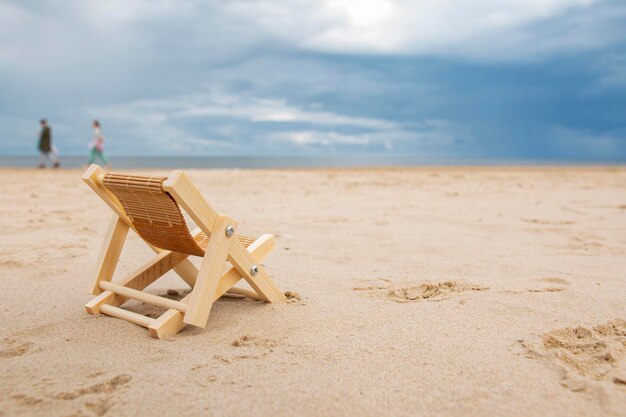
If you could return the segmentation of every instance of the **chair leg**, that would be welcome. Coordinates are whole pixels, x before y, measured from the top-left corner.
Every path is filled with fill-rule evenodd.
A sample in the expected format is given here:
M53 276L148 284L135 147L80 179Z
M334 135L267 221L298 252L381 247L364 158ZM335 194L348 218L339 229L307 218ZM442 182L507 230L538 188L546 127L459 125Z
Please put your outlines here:
M98 285L102 281L111 281L128 233L129 227L125 221L120 218L117 214L114 214L109 226L106 237L104 241L99 254L96 268L95 277L91 291L92 295L97 295L102 292Z
M114 304L114 300L116 295L110 291L105 291L100 294L91 300L84 306L87 313L91 314L96 315L100 313L100 309L103 304Z
M262 265L253 257L239 241L234 241L231 247L231 251L228 260L256 292L266 301L274 303L279 302L286 302L286 297L280 290L269 276Z
M274 236L270 234L264 234L249 246L246 250L259 264L276 248L276 241ZM215 299L220 297L242 279L242 275L232 266L221 278ZM261 294L257 293L259 298L268 301Z
M217 219L208 243L199 271L197 280L191 293L188 308L185 314L184 323L200 327L206 326L213 302L212 297L217 290L222 272L224 269L232 244L238 242L235 237L234 230L238 224L234 220L227 216L218 215ZM233 229L232 233L226 233L228 227Z
M175 309L170 309L148 327L151 336L159 339L167 336L174 335L184 328L186 324L183 322L184 314ZM259 262L263 261L274 249L276 245L274 236L267 234L262 236L246 249ZM219 298L242 278L238 271L234 267L230 266L225 273L221 276L216 293L212 297L211 301L214 302ZM191 293L180 301L188 303Z
M150 336L160 339L177 333L185 327L186 325L183 320L185 315L176 309L169 309L151 324L148 328ZM184 303L189 303L192 294L189 294L180 301Z

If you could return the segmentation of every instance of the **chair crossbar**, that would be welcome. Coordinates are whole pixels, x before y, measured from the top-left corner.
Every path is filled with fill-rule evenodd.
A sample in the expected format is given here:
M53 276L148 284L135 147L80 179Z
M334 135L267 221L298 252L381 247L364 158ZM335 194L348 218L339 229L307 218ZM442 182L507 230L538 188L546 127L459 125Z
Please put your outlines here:
M254 299L258 300L262 300L262 298L254 291L249 289L236 287L232 287L225 293L227 293L244 296Z
M176 309L182 312L185 312L187 308L186 304L181 302L141 291L109 282L103 281L99 283L101 289L113 292L127 298L131 298L150 304L166 308Z
M142 326L148 328L155 320L146 316L121 308L106 304L103 304L100 308L100 312L116 318L123 319Z

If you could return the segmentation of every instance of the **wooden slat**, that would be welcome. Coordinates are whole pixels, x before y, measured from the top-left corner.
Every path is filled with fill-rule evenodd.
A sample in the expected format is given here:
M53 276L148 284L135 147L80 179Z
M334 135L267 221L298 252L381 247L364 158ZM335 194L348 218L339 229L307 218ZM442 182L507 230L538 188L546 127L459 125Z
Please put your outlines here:
M123 296L127 298L132 298L146 303L170 309L176 309L182 312L186 312L187 305L179 301L173 300L123 286L108 282L101 282L100 286L103 290L107 290Z
M144 327L149 327L154 321L154 319L117 307L112 306L107 304L103 304L100 309L101 312L110 316L126 320Z
M162 189L161 184L167 177L136 177L136 185L131 188L128 176L113 174L106 174L102 182L106 188L114 194L121 204L136 230L144 240L159 248L200 256L205 253L196 243L191 236L184 217L179 206L171 195Z
M132 228L132 224L116 197L102 185L102 180L107 173L99 166L93 163L82 176L83 181L95 192L99 195L104 202L121 218Z

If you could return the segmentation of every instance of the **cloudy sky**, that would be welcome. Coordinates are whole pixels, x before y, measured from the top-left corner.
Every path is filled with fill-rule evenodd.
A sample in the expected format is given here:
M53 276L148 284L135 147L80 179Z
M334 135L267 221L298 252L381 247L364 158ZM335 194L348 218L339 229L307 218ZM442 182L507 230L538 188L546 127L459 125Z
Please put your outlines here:
M114 155L344 155L380 154L467 160L534 159L626 162L626 2L620 0L338 0L106 1L0 1L0 155L34 154L40 117L51 121L55 143L62 154L85 154L91 137L90 120L100 118L107 140L107 151Z

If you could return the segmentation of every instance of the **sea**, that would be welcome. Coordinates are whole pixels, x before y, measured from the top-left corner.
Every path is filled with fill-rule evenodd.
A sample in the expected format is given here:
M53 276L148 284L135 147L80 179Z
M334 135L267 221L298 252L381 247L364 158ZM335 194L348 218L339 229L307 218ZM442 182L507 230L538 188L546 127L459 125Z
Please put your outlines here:
M582 161L536 160L514 159L490 159L486 160L468 159L423 158L418 156L378 155L361 155L347 156L265 156L261 157L247 156L236 157L228 156L204 156L200 157L192 156L110 156L111 163L114 169L132 169L153 168L176 169L227 169L316 168L346 168L436 166L518 166L547 165L607 165L607 162ZM0 168L35 168L39 163L38 155L0 156ZM80 168L87 166L87 159L83 156L66 156L60 158L62 168Z

